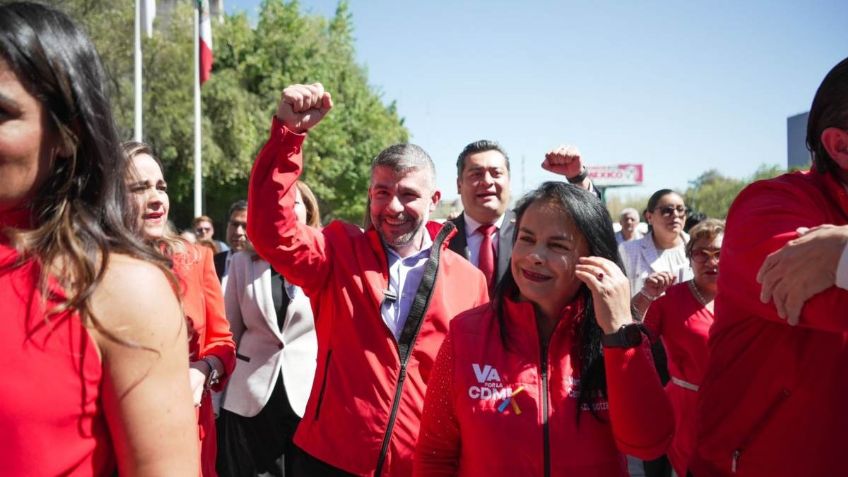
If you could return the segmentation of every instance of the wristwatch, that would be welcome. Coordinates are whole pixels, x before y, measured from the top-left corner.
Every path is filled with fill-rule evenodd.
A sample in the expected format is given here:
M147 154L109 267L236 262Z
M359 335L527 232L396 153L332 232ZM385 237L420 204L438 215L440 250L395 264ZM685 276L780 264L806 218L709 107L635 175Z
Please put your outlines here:
M581 172L577 175L575 176L570 178L566 178L569 183L575 184L579 184L583 182L587 177L588 175L588 171L586 167L582 165Z
M602 345L606 348L631 348L641 345L643 338L643 334L641 328L638 324L632 323L623 326L613 333L602 335Z
M201 359L208 365L210 369L209 373L206 378L204 385L204 389L207 390L216 385L220 380L220 375L219 373L213 364L211 359L205 357Z

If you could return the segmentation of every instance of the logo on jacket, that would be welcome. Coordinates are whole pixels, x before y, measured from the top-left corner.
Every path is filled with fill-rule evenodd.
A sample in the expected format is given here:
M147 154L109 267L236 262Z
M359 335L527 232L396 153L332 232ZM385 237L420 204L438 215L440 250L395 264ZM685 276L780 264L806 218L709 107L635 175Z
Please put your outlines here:
M512 395L512 388L504 386L501 380L499 372L492 366L487 364L481 365L477 363L473 363L472 368L475 377L479 385L473 385L469 387L468 394L471 399L480 400L502 400Z
M495 368L490 365L485 365L481 368L480 364L476 363L473 363L472 366L475 376L479 384L484 384L488 382L496 382L500 383L501 381L499 374Z

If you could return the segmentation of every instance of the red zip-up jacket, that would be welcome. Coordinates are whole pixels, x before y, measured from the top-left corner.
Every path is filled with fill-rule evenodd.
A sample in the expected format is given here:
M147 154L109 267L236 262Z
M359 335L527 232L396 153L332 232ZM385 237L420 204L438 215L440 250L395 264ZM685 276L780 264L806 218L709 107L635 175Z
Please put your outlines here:
M709 362L699 394L697 434L698 444L689 468L695 476L831 476L848 475L848 461L845 457L848 415L848 291L833 287L814 296L803 307L799 326L792 327L779 317L773 304L762 304L759 299L761 288L755 278L767 255L797 237L796 228L828 224L843 225L848 223L848 193L832 176L811 171L790 174L752 184L740 193L730 209L723 243L714 323L709 338Z
M487 285L481 272L462 257L447 249L451 226L444 228L436 222L428 223L428 230L435 239L430 256L418 296L425 312L416 329L411 311L399 343L381 318L381 306L388 283L388 264L385 250L376 231L372 228L364 232L354 225L335 221L320 231L297 223L293 211L295 183L301 172L303 135L290 132L275 117L270 138L258 156L251 175L249 194L248 234L257 252L293 284L301 286L313 303L318 346L318 362L312 390L304 415L295 436L295 443L310 455L326 463L356 475L407 476L411 474L413 453L418 434L424 397L435 356L447 332L449 320L461 312L488 301ZM428 277L436 279L429 293L421 294Z
M577 345L576 326L584 316L582 300L566 307L548 343L543 345L538 334L532 303L505 300L505 312L510 348L504 347L494 309L488 304L469 311L451 321L450 331L439 354L428 391L415 463L415 477L457 476L516 477L542 476L579 477L623 477L628 475L624 452L647 460L662 455L671 441L674 429L672 410L653 365L648 341L632 349L610 348L603 350L609 400L597 400L591 405L602 420L595 419L587 406L580 410L578 423L579 367L572 352Z

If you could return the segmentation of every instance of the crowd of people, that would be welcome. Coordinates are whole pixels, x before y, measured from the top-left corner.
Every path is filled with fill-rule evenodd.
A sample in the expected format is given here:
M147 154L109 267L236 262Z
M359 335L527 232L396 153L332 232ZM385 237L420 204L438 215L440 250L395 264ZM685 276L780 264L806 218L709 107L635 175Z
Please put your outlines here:
M510 164L507 152L494 140L473 141L458 154L456 176L463 214L442 223L431 218L441 197L431 156L414 144L389 145L372 160L365 225L334 221L322 226L318 199L300 178L304 169L303 142L333 109L333 97L318 83L284 88L266 141L254 163L246 196L228 209L224 242L215 241L214 219L201 215L181 234L170 225L167 180L154 150L144 143L120 141L106 92L107 81L94 46L76 24L57 9L30 2L0 3L0 303L7 326L0 339L12 377L0 389L0 475L400 476L624 476L640 459L648 476L751 476L848 475L840 452L848 418L841 405L848 396L848 329L842 314L848 304L848 58L827 73L812 102L807 137L813 168L752 184L737 197L725 221L691 215L681 195L667 188L652 194L643 211L624 209L618 233L576 147L564 145L549 150L540 166L563 179L541 184L510 207Z

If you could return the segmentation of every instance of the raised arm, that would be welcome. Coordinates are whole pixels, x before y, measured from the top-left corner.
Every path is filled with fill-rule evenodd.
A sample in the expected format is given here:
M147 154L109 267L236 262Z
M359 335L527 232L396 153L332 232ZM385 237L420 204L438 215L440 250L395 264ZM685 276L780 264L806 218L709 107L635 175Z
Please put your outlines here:
M576 146L570 145L562 145L549 151L545 155L545 159L542 164L542 168L551 172L562 176L569 182L586 190L595 193L600 199L600 193L594 186L587 175L587 171L580 152Z
M630 348L608 347L604 349L604 359L611 426L618 448L623 452L644 459L653 459L663 454L671 442L674 431L674 419L671 406L655 370L648 341L644 339L638 347ZM598 257L581 257L575 270L575 275L588 286L592 293L595 316L599 326L605 334L610 334L631 323L629 282L622 271L614 262Z
M302 146L307 131L319 123L332 107L331 97L319 83L309 85L293 85L284 89L272 124L270 137L261 151L253 167L250 180L248 201L251 205L248 209L247 233L259 255L288 278L291 283L302 287L308 294L323 284L329 268L323 234L315 229L297 222L293 209L296 193L294 184L301 174L303 165Z
M199 451L196 416L189 384L187 327L174 291L162 271L149 264L113 254L105 278L92 297L93 311L103 327L90 330L102 356L104 373L103 398L105 414L118 462L118 474L131 476L197 475L199 471Z

